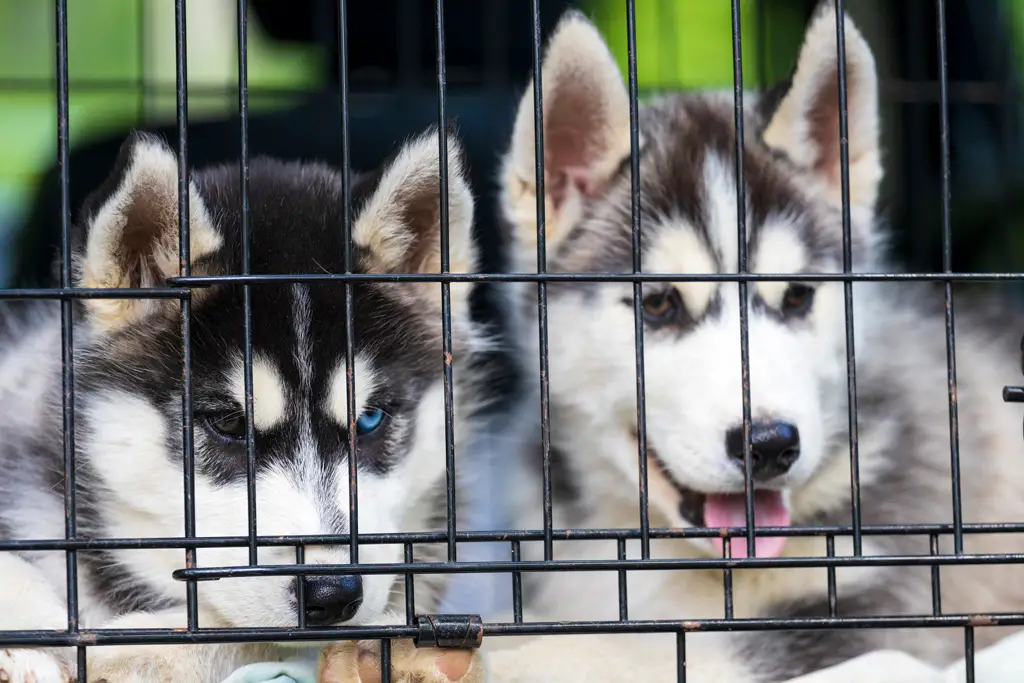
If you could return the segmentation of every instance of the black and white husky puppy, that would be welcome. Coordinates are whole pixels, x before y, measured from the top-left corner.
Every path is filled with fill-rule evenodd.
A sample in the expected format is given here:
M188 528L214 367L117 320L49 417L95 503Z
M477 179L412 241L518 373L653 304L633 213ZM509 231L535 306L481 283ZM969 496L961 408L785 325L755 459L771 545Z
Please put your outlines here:
M247 433L254 435L256 519L260 536L347 534L349 527L349 459L358 459L358 531L365 533L444 529L446 444L443 363L454 363L455 447L469 441L482 397L472 361L475 351L489 346L489 331L468 314L469 283L450 284L453 358L443 359L440 284L360 282L352 285L354 368L346 366L345 285L337 281L251 286L253 425L245 420L243 289L233 283L192 290L191 356L196 533L202 538L247 535ZM90 539L180 537L184 534L181 307L176 299L127 300L88 298L73 303L77 536ZM0 539L64 538L61 321L57 302L6 305L0 314L0 490ZM174 152L153 135L135 134L126 141L109 179L90 199L75 226L73 273L77 288L146 288L179 274L178 164ZM352 177L352 265L358 273L439 273L441 264L440 135L432 130L408 142L376 172ZM344 198L340 173L324 165L257 159L251 161L249 193L250 264L253 274L344 273ZM186 626L185 584L172 578L186 558L181 549L80 551L78 593L80 628L180 628ZM155 646L90 648L87 669L89 681L217 681L245 662L277 657L273 645ZM189 255L192 275L241 273L242 231L238 166L197 169L188 182ZM64 629L67 625L64 552L0 553L0 629ZM199 627L287 627L297 625L296 581L288 576L199 582ZM304 578L307 625L378 624L395 618L390 607L403 604L393 575ZM478 256L470 233L475 209L460 143L453 134L447 137L450 270L473 272ZM50 683L74 674L73 650L0 649L0 681ZM198 566L237 566L249 563L245 547L198 549ZM345 564L350 560L347 545L307 547L305 563ZM361 563L402 562L404 549L398 544L362 546ZM356 453L349 453L347 376L355 380ZM294 547L260 549L260 564L294 564ZM438 586L417 580L417 606L428 610Z

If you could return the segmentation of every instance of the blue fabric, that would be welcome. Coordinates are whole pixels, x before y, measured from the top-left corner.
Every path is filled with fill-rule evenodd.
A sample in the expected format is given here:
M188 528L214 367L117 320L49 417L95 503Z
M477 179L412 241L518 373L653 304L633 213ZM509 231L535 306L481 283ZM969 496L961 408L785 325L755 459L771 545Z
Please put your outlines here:
M315 662L295 660L280 662L261 662L247 665L235 670L232 674L222 681L222 683L316 683L316 666Z

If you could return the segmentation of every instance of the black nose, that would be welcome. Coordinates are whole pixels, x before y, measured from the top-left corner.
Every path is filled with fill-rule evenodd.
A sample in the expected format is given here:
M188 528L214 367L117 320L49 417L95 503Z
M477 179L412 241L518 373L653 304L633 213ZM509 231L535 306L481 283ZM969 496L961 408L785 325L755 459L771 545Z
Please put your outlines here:
M334 624L350 620L356 613L363 600L362 580L360 576L350 575L341 576L309 576L303 577L306 623L311 626L321 626Z
M795 425L780 421L751 423L751 473L756 481L767 481L789 471L800 455L799 440L799 431ZM743 444L744 436L743 425L728 430L726 434L726 447L729 458L742 469L744 465L744 452Z

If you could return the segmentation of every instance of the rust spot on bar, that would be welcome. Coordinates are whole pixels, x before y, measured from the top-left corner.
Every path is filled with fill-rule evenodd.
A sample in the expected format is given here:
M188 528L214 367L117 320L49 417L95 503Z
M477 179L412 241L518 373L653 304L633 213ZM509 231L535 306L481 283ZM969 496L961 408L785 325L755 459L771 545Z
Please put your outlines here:
M451 352L445 352L444 355L444 361L445 365L451 366L453 362L453 356Z
M992 626L997 624L997 622L992 616L981 614L970 615L968 622L968 625L972 627L983 626Z
M700 630L702 624L698 621L694 621L684 621L682 626L685 631L695 631Z

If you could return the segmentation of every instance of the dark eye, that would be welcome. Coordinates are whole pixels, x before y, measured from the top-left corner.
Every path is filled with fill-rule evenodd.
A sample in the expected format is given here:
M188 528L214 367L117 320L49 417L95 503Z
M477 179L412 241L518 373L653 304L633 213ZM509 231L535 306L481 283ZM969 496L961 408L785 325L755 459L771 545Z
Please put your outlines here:
M244 441L246 437L246 422L244 414L234 413L227 414L213 414L204 416L203 419L209 428L225 439L240 441Z
M796 284L791 284L786 290L783 296L781 307L781 312L787 316L801 316L806 314L810 309L812 305L815 291L814 288L804 285Z
M645 320L653 324L664 324L677 320L680 314L682 302L679 298L677 290L673 288L667 290L651 294L644 298L642 307Z
M357 417L356 425L357 433L361 435L369 434L378 430L385 422L386 414L381 408L369 408Z

